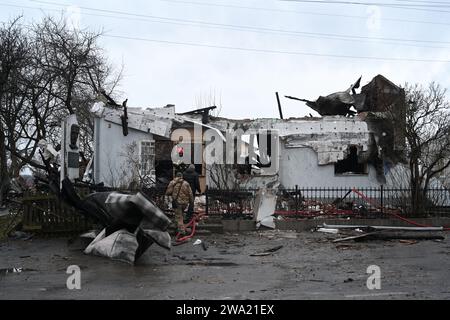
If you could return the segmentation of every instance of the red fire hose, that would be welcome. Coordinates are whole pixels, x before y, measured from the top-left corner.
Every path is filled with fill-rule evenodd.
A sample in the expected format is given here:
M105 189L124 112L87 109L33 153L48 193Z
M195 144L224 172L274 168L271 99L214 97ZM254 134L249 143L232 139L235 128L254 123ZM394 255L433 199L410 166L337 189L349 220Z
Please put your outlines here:
M188 235L182 236L181 233L178 232L176 235L176 245L182 244L184 243L191 238L194 237L196 231L196 227L197 223L204 214L205 213L195 213L190 221L185 226L184 224L184 228L191 227L191 233Z
M392 212L389 212L393 210L388 210L387 213L395 217L412 225L419 227L433 227L433 226L421 224L409 219L403 217L396 213ZM378 207L377 204L373 203L372 200L365 195L361 192L354 188L351 190L354 192L362 198L368 203L375 207ZM450 231L450 227L443 227L443 230L446 231Z

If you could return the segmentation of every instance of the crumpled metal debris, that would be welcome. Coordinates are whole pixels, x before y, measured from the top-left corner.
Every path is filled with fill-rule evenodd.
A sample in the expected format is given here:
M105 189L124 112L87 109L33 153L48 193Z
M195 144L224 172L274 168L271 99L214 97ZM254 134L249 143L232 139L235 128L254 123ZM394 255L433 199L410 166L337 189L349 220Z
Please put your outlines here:
M139 192L136 194L125 194L117 192L98 192L89 195L82 200L77 195L70 180L65 179L62 184L62 195L67 202L79 210L84 215L102 224L104 229L93 241L86 249L84 253L99 255L126 262L133 263L137 261L154 242L164 248L169 250L171 247L171 239L167 230L171 221L154 203L143 194Z
M361 106L363 106L365 101L365 95L361 94L356 94L355 89L359 88L361 80L361 76L355 83L350 86L347 90L330 94L326 96L320 96L316 101L312 101L304 99L301 99L289 96L286 96L286 98L297 100L305 102L307 106L311 108L317 112L322 116L341 115L343 116L356 114L356 112L351 110L351 107L355 107L356 110L361 109Z

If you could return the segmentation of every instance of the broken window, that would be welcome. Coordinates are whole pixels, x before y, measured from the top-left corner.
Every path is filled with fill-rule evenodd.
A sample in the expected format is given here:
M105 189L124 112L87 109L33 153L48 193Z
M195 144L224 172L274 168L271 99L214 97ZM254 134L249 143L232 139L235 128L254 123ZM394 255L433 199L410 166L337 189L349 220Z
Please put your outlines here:
M272 161L273 156L277 159L279 144L278 136L269 131L262 133L253 133L249 135L243 135L241 138L243 143L234 144L236 149L238 160L236 167L238 173L242 174L265 175L273 175L278 171L277 167L278 161Z
M141 176L155 175L154 174L155 151L155 142L153 141L147 140L143 140L140 144L140 172Z
M358 150L356 146L349 146L348 150L348 154L346 158L335 163L335 174L339 175L346 174L367 174L367 163L359 163L358 158Z

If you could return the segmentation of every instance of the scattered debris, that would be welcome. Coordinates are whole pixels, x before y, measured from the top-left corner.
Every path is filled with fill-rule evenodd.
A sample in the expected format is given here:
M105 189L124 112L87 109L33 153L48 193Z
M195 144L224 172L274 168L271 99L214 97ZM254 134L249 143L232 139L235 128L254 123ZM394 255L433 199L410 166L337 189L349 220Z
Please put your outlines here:
M171 239L167 230L171 221L154 202L147 198L144 193L130 194L125 194L117 192L98 192L88 195L82 200L77 194L71 181L67 178L62 181L62 195L66 201L88 217L102 224L105 228L92 242L85 250L85 254L93 254L131 263L136 262L153 243L169 250L171 246ZM92 233L85 236L91 237Z
M409 240L405 240L401 239L400 241L399 239L399 242L404 244L411 245L419 243L417 242L419 241Z
M270 249L268 249L262 252L258 253L251 254L250 256L266 256L271 255L275 252L279 250L285 246L281 245Z
M195 245L199 245L202 244L202 240L198 239L193 243L194 247Z
M332 228L320 228L316 230L319 232L328 233L334 234L336 234L340 231L338 229Z
M352 231L360 233L359 235L350 236L343 238L333 240L334 243L352 240L358 241L367 240L384 240L401 239L406 241L402 243L411 244L416 243L416 240L442 240L446 238L440 234L436 234L436 232L440 233L444 231L443 227L414 227L392 226L380 226L358 225L330 225L324 224L317 230L340 230L340 229Z
M376 231L376 232L365 233L365 234L355 236L351 236L343 238L333 240L333 243L341 242L345 241L354 240L359 240L365 238L374 234L380 231Z
M38 271L34 269L20 268L6 268L4 269L0 269L0 275L13 274L18 274L23 272L27 272Z
M446 238L441 235L431 234L427 233L427 234L420 233L416 233L409 231L404 231L382 230L378 230L370 232L358 235L346 237L333 240L334 243L352 240L358 241L371 240L391 240L395 239L412 240L437 240L435 239L442 240Z
M370 230L389 230L410 231L442 231L445 229L442 227L415 227L393 226L380 226L358 225L329 225L325 223L323 225L322 223L322 228L344 229L358 229L365 230L363 229Z

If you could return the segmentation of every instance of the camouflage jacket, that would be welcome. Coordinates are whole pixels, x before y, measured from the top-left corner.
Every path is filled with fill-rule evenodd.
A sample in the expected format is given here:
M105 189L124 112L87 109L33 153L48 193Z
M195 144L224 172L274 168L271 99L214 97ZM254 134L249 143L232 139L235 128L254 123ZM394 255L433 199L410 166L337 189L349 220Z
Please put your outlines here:
M172 196L172 199L177 201L178 203L182 205L186 205L190 203L193 203L194 200L192 191L190 186L188 182L184 180L180 177L177 177L171 181L168 186L166 191L166 195Z

